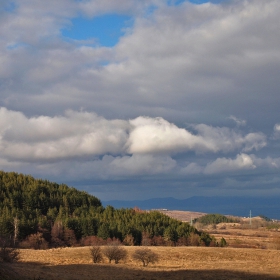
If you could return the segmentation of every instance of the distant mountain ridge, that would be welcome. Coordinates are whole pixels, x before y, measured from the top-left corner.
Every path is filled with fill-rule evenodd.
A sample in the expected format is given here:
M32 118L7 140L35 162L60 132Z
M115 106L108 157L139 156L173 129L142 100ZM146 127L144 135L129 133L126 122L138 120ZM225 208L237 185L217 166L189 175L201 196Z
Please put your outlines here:
M185 199L176 199L171 197L163 198L154 198L146 200L120 201L120 200L102 201L103 206L110 205L116 208L132 208L136 206L144 210L153 209L160 209L162 208L172 210L180 210L201 212L210 213L219 213L225 215L245 216L249 216L250 210L253 216L264 215L271 218L280 220L280 197L227 197L215 196L211 197L195 196Z

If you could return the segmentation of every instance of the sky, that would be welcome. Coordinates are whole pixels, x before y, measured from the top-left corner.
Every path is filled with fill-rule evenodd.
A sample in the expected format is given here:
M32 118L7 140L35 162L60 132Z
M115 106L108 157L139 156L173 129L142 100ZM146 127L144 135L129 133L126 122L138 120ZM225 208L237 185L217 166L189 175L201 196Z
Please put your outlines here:
M30 0L0 0L0 170L29 174L35 177L66 184L95 195L104 201L116 199L129 200L162 197L187 198L193 196L280 196L280 38L279 34L280 18L280 0L179 1L173 0L53 0L46 1Z

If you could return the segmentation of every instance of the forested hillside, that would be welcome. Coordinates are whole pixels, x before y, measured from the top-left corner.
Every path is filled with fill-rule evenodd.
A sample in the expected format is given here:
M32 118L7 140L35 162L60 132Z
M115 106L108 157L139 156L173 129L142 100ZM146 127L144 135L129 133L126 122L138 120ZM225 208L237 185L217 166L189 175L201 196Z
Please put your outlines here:
M98 239L103 240L110 238L116 238L129 245L139 245L144 242L153 245L173 245L179 243L186 245L212 245L216 243L208 234L199 232L188 224L175 220L155 211L147 212L136 209L115 209L111 206L103 207L99 199L82 191L60 184L53 183L46 180L36 179L28 175L0 171L0 235L11 238L15 244L35 244L39 247L44 243L44 247L53 246L68 246L85 243L86 240Z

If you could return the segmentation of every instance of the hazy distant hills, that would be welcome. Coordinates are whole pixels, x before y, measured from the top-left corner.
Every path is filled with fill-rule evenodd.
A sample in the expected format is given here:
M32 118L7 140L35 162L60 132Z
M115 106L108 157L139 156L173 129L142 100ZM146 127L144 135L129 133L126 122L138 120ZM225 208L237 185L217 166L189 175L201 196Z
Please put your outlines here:
M156 198L145 200L123 201L118 200L102 201L103 206L110 205L116 208L128 208L137 206L142 209L154 209L165 208L171 210L180 210L213 213L218 213L226 215L249 216L250 209L252 213L252 216L263 215L275 219L280 219L280 197L221 197L217 196L211 197L195 196L190 198L181 200L170 197L166 198Z

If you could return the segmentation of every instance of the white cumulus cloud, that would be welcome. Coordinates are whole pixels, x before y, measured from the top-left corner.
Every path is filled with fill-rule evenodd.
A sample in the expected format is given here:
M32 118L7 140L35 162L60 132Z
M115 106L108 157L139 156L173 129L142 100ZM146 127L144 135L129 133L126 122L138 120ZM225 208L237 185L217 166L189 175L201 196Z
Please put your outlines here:
M122 174L123 176L149 174L164 174L165 172L169 172L176 167L177 164L175 160L168 156L141 155L131 155L133 156L116 157L110 164L109 169L111 169L110 173L117 174Z
M89 158L110 154L116 156L128 154L134 155L145 154L155 155L160 154L175 155L181 152L193 151L198 154L207 153L216 153L221 152L225 153L236 150L247 151L254 149L258 150L266 145L265 136L260 133L251 133L243 135L241 132L237 132L225 127L213 127L202 124L194 126L196 134L175 125L162 118L140 117L127 121L115 119L109 120L92 113L80 111L80 112L69 110L62 115L52 117L46 116L26 117L23 113L9 110L2 107L0 111L0 150L2 157L12 160L35 161L57 161L67 159L84 157ZM149 159L144 157L129 157L116 160L116 162L125 164L132 162L137 165L144 159Z
M275 124L274 128L273 137L275 139L279 139L280 137L280 124Z
M206 174L210 174L226 172L233 172L235 171L255 169L256 167L253 160L249 155L242 153L235 158L236 159L226 158L219 158L214 161L214 162L210 163L205 167L204 172Z
M27 160L25 161L40 160L44 161L53 160L60 160L66 158L96 156L106 154L119 154L124 152L124 148L127 138L127 130L129 127L127 122L120 120L107 120L93 113L81 112L67 111L64 116L49 117L45 116L34 117L28 118L20 112L16 112L1 108L0 111L0 147L2 156L16 160Z

